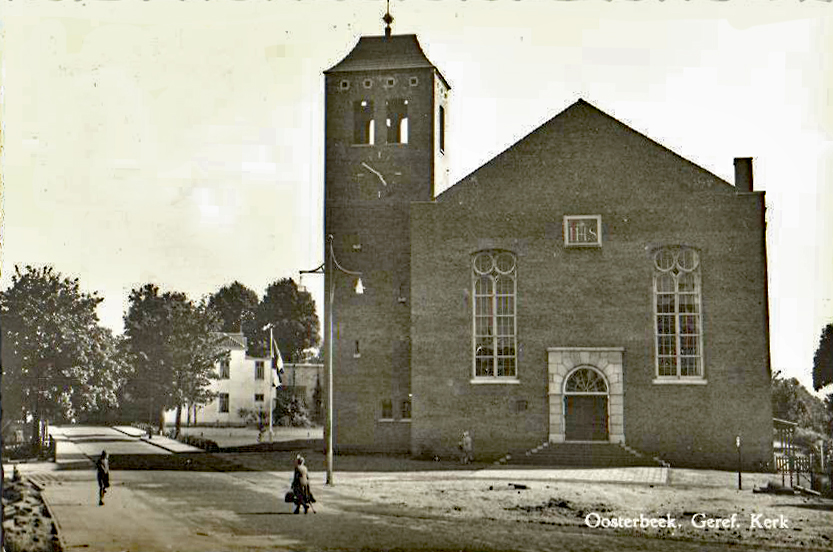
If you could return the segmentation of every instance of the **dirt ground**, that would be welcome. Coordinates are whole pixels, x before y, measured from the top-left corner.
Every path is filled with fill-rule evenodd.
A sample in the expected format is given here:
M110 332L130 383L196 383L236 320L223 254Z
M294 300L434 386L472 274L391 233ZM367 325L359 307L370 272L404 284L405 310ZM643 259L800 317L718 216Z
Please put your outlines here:
M42 500L40 490L24 477L18 480L8 478L3 481L2 499L4 508L3 530L4 548L5 552L51 552L60 548L55 541L57 532L47 509Z
M407 517L434 519L469 519L476 523L494 520L562 526L570 529L714 543L740 544L767 549L786 548L833 550L833 500L797 495L754 493L751 489L765 487L769 482L780 483L780 477L770 474L743 474L743 491L737 491L737 473L702 470L672 469L669 485L650 485L549 481L532 481L533 475L516 482L499 476L487 479L456 476L455 470L491 468L490 464L464 466L451 462L424 462L402 457L378 456L336 456L336 485L331 491L343 496L367 500L366 509ZM36 552L51 550L52 522L40 504L37 489L25 482L10 487L8 478L4 485L5 518L3 524L8 552L13 552L10 537L21 539L22 547L15 549ZM304 453L312 473L323 475L324 455L318 450L309 448L305 431L301 434L284 435L284 439L297 440L298 450L264 450L260 452L222 453L223 459L248 469L289 472L296 452ZM237 439L251 440L251 436L219 435L223 446L237 445ZM609 525L613 522L633 524L634 519L638 527L588 527L588 522ZM719 519L725 519L728 527L702 526ZM674 528L659 527L659 520L674 519ZM313 491L322 484L313 480ZM645 519L649 527L638 526Z
M340 482L336 488L338 493L363 498L375 504L402 509L409 516L468 518L479 521L500 520L577 527L620 534L749 545L765 547L793 547L809 549L833 549L833 501L798 495L752 493L752 487L776 480L772 475L744 474L744 490L737 491L737 474L696 470L672 470L672 484L663 486L567 482L526 482L523 489L510 481L484 480L403 481L393 477L373 480L349 479ZM588 515L590 524L616 519L674 519L676 527L590 528L586 520ZM727 528L697 526L716 518L726 518ZM765 527L767 518L777 520L778 527ZM754 518L762 527L752 527ZM734 513L736 521L731 528L731 518Z

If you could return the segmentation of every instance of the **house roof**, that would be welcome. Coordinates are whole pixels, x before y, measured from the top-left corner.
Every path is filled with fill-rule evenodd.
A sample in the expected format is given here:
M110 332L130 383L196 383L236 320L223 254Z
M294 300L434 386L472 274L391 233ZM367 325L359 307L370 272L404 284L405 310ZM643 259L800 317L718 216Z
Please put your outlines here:
M450 89L449 85L438 69L428 60L421 47L415 34L404 34L403 35L379 36L362 36L354 48L338 63L323 73L327 74L347 72L429 68L435 70L446 86Z
M222 338L221 345L230 349L247 349L247 340L243 333L238 333L218 332L217 335Z

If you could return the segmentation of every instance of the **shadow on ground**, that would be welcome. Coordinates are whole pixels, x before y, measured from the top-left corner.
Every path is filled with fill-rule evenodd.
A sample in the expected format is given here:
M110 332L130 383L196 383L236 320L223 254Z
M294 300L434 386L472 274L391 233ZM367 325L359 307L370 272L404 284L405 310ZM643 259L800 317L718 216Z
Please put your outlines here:
M239 446L221 447L219 452L226 453L255 452L263 452L286 451L315 450L324 451L323 439L299 439L297 440L277 441L273 442L244 445Z

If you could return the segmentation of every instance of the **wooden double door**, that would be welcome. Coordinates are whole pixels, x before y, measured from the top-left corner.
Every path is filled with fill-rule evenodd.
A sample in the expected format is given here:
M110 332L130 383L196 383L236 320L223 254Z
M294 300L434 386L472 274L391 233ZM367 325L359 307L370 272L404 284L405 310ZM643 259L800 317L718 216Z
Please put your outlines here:
M565 441L609 441L608 424L608 395L566 395L564 399L565 403Z

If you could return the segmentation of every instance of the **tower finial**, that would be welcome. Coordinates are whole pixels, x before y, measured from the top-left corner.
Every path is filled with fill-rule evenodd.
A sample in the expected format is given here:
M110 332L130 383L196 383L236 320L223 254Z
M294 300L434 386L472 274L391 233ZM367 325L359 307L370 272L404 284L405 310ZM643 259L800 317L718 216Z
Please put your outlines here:
M384 16L383 15L383 20L386 24L385 29L385 37L388 38L391 36L391 24L394 19L390 13L390 0L387 0L386 5L386 12Z

